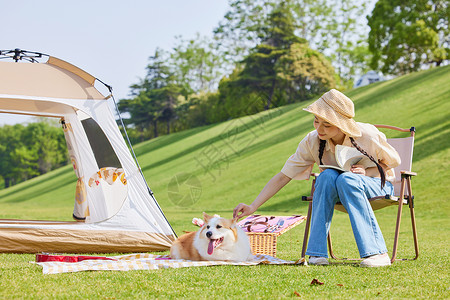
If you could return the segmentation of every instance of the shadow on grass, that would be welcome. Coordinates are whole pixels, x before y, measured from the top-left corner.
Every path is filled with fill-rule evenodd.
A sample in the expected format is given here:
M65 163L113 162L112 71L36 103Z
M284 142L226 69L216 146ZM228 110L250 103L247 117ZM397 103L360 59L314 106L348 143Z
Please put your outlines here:
M443 78L443 74L447 73L450 69L450 66L442 67L429 71L413 73L391 81L385 82L381 82L358 89L348 95L359 99L355 103L355 111L361 110L376 103L378 104L383 99L394 97L399 94L403 94L409 89L418 85L424 85L424 81L428 81L432 82ZM367 90L371 91L363 96L358 97L359 94L363 94ZM375 99L379 101L374 101Z
M448 138L450 127L449 116L444 116L438 119L437 118L421 126L425 128L432 128L432 130L421 137L419 130L416 136L417 137L416 141L414 148L414 161L420 161L446 149L450 149L450 139Z
M159 137L153 140L148 141L137 144L133 147L137 156L156 150L163 147L171 145L171 144L198 134L211 128L220 125L221 124L213 124L187 130Z
M24 182L6 189L2 191L2 198L10 196L16 193L20 192L21 196L26 191L32 189L33 191L31 196L33 197L49 191L57 189L68 182L72 183L77 181L76 176L71 167L66 166L59 169L46 174ZM45 182L49 182L53 182L54 188L47 189L47 186L36 191L33 189L37 186L41 185ZM73 178L62 183L58 180L63 176L70 176L72 173ZM9 200L6 202L17 202ZM20 189L18 192L18 187Z
M284 201L271 204L266 204L257 210L261 212L266 211L287 211L291 213L292 214L294 214L301 211L305 214L307 213L308 207L309 202L305 201L302 201L301 198L303 194L300 192L298 197L296 196Z
M44 179L53 181L46 184L42 181L38 181L30 186L26 186L25 188L21 189L17 196L13 197L3 203L16 203L28 201L42 194L47 194L51 195L52 192L61 188L61 186L73 184L74 186L73 191L73 195L75 198L75 189L76 177L75 175L71 176L65 173L66 177L59 174L57 176L53 176L49 179ZM17 191L13 191L15 192L9 193L9 197L12 194L17 193ZM54 200L57 201L57 199Z
M141 167L144 172L170 162L181 157L186 156L202 149L205 149L206 147L219 142L228 140L229 141L238 137L245 137L245 135L254 135L255 128L261 128L267 121L279 118L290 110L281 108L277 110L277 114L270 116L261 113L258 117L252 116L252 120L246 122L240 119L231 120L225 125L225 129L219 134L185 149L177 153L158 161ZM174 140L179 141L178 134L175 134ZM198 133L210 128L203 128L196 133ZM217 124L213 126L224 126L224 124ZM294 131L291 135L298 135ZM240 154L239 151L235 151L235 154ZM283 127L283 125L277 125L277 127ZM190 134L185 137L191 136ZM286 139L291 137L287 137Z
M305 120L305 121L295 126L296 129L288 128L284 130L279 132L275 135L256 143L252 143L247 146L240 151L235 152L235 153L227 158L230 160L240 157L245 154L247 156L257 153L261 151L264 151L268 148L292 139L298 137L298 144L304 136L300 135L305 132L305 128L310 128L310 120ZM279 162L283 164L289 157L285 157L285 159ZM292 148L292 154L295 152L296 148ZM282 128L287 126L276 126Z

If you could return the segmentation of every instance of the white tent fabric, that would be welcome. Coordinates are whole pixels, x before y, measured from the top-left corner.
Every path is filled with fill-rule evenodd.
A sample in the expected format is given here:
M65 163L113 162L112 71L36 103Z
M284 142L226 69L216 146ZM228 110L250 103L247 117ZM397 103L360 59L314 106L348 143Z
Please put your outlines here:
M76 173L78 180L77 179L75 202L73 216L81 220L85 220L88 213L88 204L86 190L86 186L84 180L80 171L81 169L81 158L79 150L78 152L79 147L77 145L77 139L75 138L73 129L70 123L65 122L62 127L63 127L64 133L69 154L71 163L72 163L75 174Z
M50 251L83 253L92 252L130 252L168 249L176 236L156 201L150 193L148 187L121 134L108 104L108 100L94 86L95 78L82 70L61 60L52 57L45 63L20 63L0 61L0 113L11 113L61 118L71 131L66 136L76 174L85 191L86 203L78 212L86 216L86 222L33 222L0 220L0 252L29 252ZM90 131L89 126L93 126L102 133L94 133L104 137L106 152L110 146L117 165L104 165L108 161L100 162L99 148L95 149L94 140L89 138ZM105 167L123 170L124 178L115 181L112 185L100 180L100 186L89 186L89 179Z

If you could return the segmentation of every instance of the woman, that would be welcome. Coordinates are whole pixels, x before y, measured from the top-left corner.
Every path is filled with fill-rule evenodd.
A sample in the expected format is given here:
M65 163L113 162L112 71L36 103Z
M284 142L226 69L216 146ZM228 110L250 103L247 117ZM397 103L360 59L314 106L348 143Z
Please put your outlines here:
M395 180L393 168L400 164L400 157L394 148L387 143L385 135L372 125L353 121L354 106L352 101L339 91L332 89L311 105L304 110L315 115L314 122L315 130L309 133L300 143L296 151L286 162L282 170L269 181L250 206L242 203L234 209L233 216L239 218L247 216L253 213L264 203L274 195L292 179L301 180L309 178L314 164L338 166L334 155L336 145L352 146L375 162L376 167L365 168L361 165L353 165L349 172L342 172L332 169L322 170L316 181L312 208L311 231L306 255L309 255L309 263L317 265L327 265L327 237L336 202L340 201L346 209L349 215L354 235L362 261L361 266L367 267L390 266L390 261L382 234L368 200L372 197L394 193L391 181Z

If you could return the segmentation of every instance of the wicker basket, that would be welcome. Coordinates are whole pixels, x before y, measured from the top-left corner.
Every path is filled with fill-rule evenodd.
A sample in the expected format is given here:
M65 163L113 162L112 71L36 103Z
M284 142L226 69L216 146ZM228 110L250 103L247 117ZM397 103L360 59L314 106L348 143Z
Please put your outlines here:
M249 236L251 249L254 255L259 254L263 254L272 256L276 258L276 254L277 240L278 234L272 233L264 233L250 232L246 234Z
M253 255L260 254L269 255L276 258L277 246L277 238L282 234L303 222L307 218L304 216L300 216L300 219L296 222L284 228L282 231L274 233L252 232L246 232L250 240L250 244Z

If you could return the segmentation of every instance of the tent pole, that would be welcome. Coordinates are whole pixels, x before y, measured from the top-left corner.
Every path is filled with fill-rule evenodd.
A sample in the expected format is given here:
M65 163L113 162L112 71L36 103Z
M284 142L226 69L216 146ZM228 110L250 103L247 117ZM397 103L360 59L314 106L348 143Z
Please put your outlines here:
M128 135L122 118L119 111L117 103L113 94L112 93L112 87L108 85L100 80L96 78L96 79L107 87L110 93L112 99L114 103L121 125L126 137L127 142L129 146L134 159L139 171L145 182L148 189L148 191L164 218L167 222L173 233L176 238L178 237L162 210L154 196L154 195L146 180L139 164L135 153Z

